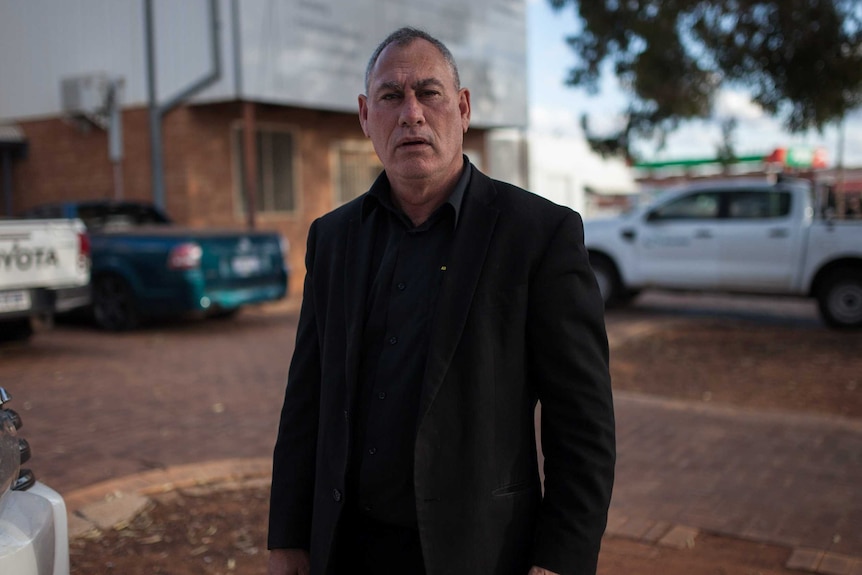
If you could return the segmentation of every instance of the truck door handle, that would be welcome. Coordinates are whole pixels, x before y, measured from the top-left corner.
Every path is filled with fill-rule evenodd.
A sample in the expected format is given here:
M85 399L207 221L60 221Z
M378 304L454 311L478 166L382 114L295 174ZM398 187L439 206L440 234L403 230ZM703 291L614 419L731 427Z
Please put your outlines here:
M787 229L781 228L774 228L769 231L768 237L773 238L783 238L788 237L789 233Z
M695 233L694 237L698 239L710 239L713 237L711 231L707 230L697 230Z
M636 231L632 229L625 229L621 231L621 237L626 241L630 243L636 239Z

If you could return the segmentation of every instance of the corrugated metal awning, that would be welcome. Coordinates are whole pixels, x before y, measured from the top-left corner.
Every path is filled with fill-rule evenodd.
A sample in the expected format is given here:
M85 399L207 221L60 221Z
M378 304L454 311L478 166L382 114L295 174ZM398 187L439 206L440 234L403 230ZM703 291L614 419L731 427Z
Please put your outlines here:
M19 127L12 125L0 125L0 144L14 144L27 142L23 132Z
M27 140L25 134L18 126L6 124L7 125L0 125L0 152L14 159L25 157L27 153Z

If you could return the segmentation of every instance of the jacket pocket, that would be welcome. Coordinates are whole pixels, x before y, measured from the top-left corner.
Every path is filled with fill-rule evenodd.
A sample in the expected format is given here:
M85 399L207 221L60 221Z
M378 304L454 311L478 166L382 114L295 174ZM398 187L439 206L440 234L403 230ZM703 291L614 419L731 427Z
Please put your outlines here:
M534 482L526 481L522 481L520 482L514 483L500 487L492 491L492 497L510 497L532 492L538 487Z

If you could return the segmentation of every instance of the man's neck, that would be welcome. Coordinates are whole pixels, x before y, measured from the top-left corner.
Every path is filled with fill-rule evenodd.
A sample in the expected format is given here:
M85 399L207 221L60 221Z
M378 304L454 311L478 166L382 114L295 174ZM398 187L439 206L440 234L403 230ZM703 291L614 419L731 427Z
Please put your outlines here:
M410 219L414 226L420 226L442 205L447 201L458 184L466 165L466 160L458 163L458 167L442 179L400 179L387 176L389 180L392 202Z
M445 183L433 185L427 183L417 182L398 183L390 181L392 200L394 204L402 210L415 226L420 226L442 205L447 201L458 181L461 173L457 173L452 177L448 178Z

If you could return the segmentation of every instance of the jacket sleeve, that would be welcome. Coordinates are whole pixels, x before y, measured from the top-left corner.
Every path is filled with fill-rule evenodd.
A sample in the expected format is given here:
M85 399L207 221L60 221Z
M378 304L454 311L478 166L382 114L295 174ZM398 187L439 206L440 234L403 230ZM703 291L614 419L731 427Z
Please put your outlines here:
M531 282L527 325L528 371L541 403L541 441L544 458L544 493L534 543L534 564L564 575L594 574L612 491L615 460L615 429L603 304L584 245L582 220L577 213L569 211L551 237Z
M316 451L320 396L320 351L313 285L316 225L312 224L308 238L306 256L306 277L294 352L290 365L276 443L274 448L269 520L268 549L300 548L308 550L310 546Z

